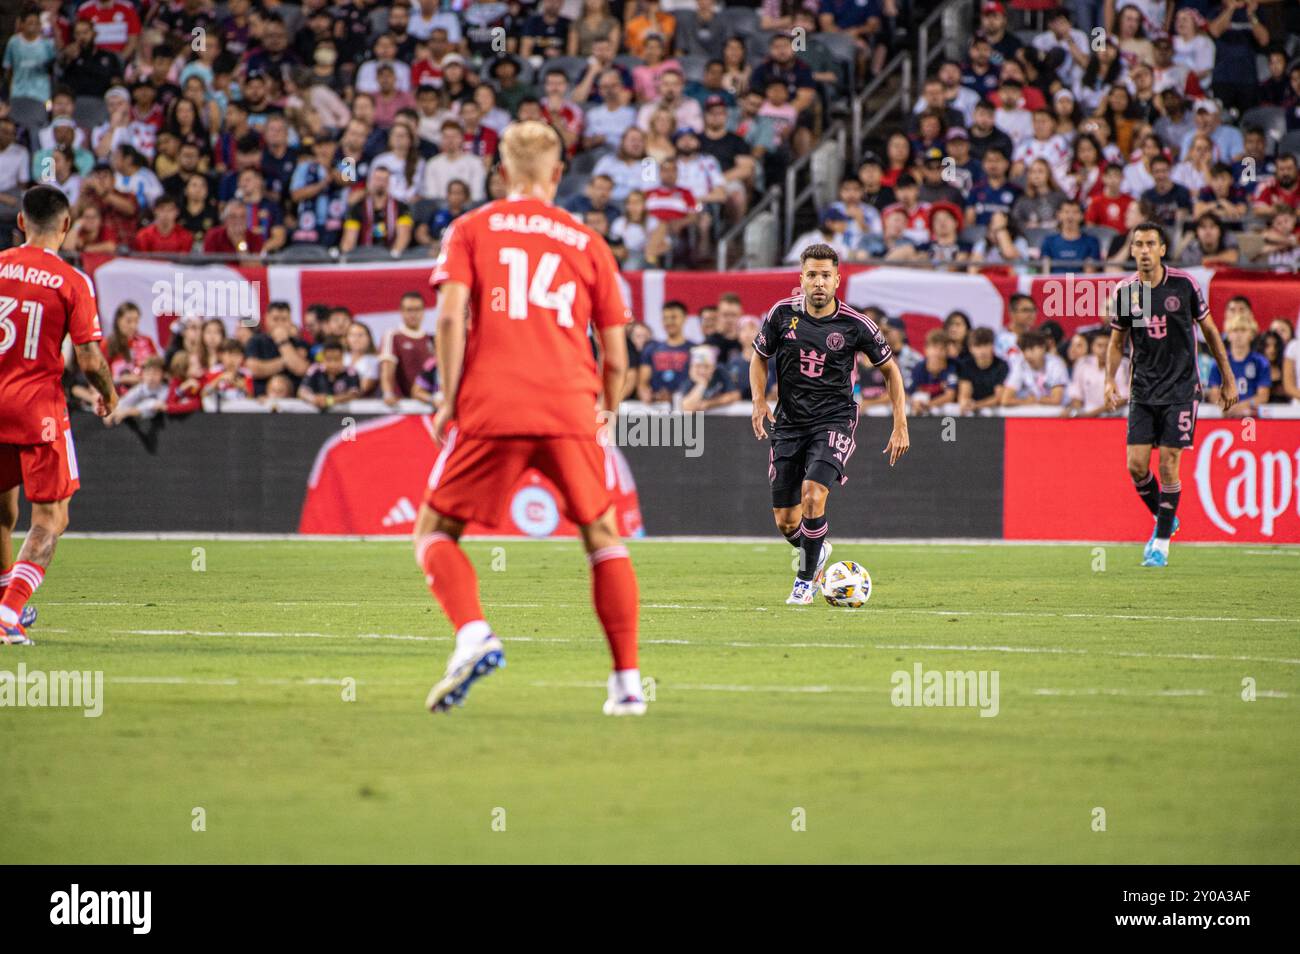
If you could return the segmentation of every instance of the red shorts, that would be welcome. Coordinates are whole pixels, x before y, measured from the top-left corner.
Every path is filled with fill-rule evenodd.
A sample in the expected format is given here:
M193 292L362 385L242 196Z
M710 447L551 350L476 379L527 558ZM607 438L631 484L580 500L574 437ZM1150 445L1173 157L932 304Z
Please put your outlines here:
M71 430L65 429L59 439L47 444L23 445L0 445L0 493L22 483L27 501L35 503L48 503L70 498L80 487L77 460Z
M578 526L591 523L612 505L613 466L606 449L594 437L466 437L452 429L431 473L425 501L436 513L464 522L474 522L495 528L500 522L512 492L528 468L535 468L555 485L561 497L564 514Z

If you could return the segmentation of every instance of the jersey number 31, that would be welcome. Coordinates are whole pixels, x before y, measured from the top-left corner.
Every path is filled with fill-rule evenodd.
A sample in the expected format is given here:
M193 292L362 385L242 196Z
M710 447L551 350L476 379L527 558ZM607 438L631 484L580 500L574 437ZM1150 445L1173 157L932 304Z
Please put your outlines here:
M530 305L555 311L558 326L573 327L573 309L576 293L576 282L568 281L551 291L551 287L562 258L554 252L543 253L530 280L528 251L518 248L506 247L500 249L499 263L508 267L507 296L507 312L510 319L527 319Z
M21 306L21 310L27 315L27 325L23 351L23 358L34 361L37 356L43 312L43 304L33 301L23 301L7 296L0 296L0 355L7 353L17 341L18 333L12 314Z

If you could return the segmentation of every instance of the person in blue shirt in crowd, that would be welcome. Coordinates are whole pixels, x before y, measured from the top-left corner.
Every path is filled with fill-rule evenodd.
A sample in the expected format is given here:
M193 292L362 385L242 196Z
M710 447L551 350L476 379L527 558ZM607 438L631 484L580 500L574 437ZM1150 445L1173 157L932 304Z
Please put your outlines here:
M1041 247L1042 258L1052 260L1052 272L1079 271L1096 271L1097 265L1082 265L1086 262L1098 262L1102 257L1099 242L1095 237L1082 232L1083 212L1078 202L1071 199L1062 203L1057 212L1058 232L1044 238Z
M640 400L647 402L670 402L674 395L687 393L691 388L689 373L691 349L695 343L686 338L683 330L688 310L682 302L673 300L663 304L662 319L665 335L664 340L653 340L646 345L641 354L637 395Z
M1229 416L1254 416L1258 414L1258 407L1269 402L1272 374L1268 359L1261 353L1251 349L1258 332L1258 326L1244 298L1236 297L1229 302L1226 311L1225 330L1228 343L1228 359L1241 399L1227 412ZM1217 403L1223 382L1217 364L1208 372L1206 402Z

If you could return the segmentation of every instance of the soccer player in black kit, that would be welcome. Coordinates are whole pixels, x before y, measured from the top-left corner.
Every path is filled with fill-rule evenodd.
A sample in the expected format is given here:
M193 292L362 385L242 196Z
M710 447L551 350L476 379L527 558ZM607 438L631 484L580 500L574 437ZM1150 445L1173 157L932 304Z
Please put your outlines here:
M1105 400L1108 410L1120 404L1114 376L1122 357L1126 338L1132 337L1130 402L1127 430L1127 465L1137 493L1155 518L1155 527L1144 551L1143 566L1167 567L1170 540L1178 525L1176 514L1181 492L1180 463L1182 450L1192 447L1201 389L1197 363L1196 325L1200 328L1225 383L1219 401L1225 412L1237 401L1237 391L1228 356L1201 290L1190 274L1164 266L1168 240L1159 224L1143 223L1133 227L1130 249L1138 270L1120 283L1111 302L1111 334L1106 367ZM1159 448L1159 481L1149 472L1152 447Z
M801 551L799 569L787 604L812 604L830 552L825 511L830 485L846 482L845 467L855 448L855 431L860 410L853 397L856 356L861 351L885 376L893 409L893 431L885 449L892 467L909 448L903 377L891 349L874 321L836 300L839 277L837 252L826 244L814 244L801 253L800 293L776 303L768 312L755 343L750 372L753 401L752 423L756 438L766 439L765 421L774 421L769 457L769 478L776 526L789 542ZM774 418L766 398L769 359L777 362L778 407Z

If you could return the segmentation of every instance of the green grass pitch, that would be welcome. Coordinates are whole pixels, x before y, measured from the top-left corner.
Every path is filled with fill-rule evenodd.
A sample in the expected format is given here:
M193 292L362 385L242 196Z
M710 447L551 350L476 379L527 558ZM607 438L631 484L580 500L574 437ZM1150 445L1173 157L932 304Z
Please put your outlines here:
M1138 546L838 545L835 557L861 561L874 574L875 594L861 611L786 607L792 551L783 543L632 543L642 591L642 674L655 679L655 699L644 719L601 716L608 656L588 601L588 573L576 542L469 542L489 616L506 645L509 667L476 686L463 710L435 719L421 706L451 647L448 631L404 542L64 540L37 601L36 647L0 647L0 669L103 670L104 714L95 719L69 708L0 708L1 862L863 862L1296 863L1300 858L1296 781L1300 776L1300 549L1178 547L1167 571L1141 570ZM904 708L891 704L892 673L923 669L998 671L999 715L983 719L974 708ZM1255 701L1243 700L1245 679L1254 680Z

